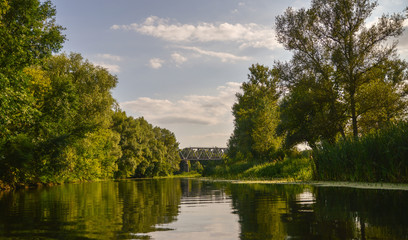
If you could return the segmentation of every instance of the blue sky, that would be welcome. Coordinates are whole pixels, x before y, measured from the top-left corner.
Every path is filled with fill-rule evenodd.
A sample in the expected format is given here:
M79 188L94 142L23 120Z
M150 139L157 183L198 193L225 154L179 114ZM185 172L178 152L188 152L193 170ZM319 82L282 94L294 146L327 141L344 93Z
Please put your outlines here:
M175 133L181 147L196 146L213 146L224 147L233 129L233 120L231 108L235 100L235 95L241 83L247 80L248 68L251 64L257 63L272 66L275 60L288 60L292 56L276 42L274 27L275 16L282 14L288 6L296 8L308 7L311 2L303 0L289 0L285 1L265 0L240 1L236 0L209 0L203 1L181 0L92 0L52 0L57 10L57 23L67 28L65 32L68 40L64 45L63 52L78 52L95 64L105 67L113 74L118 75L119 85L112 91L113 95L128 114L135 117L143 116L152 124L169 129ZM384 13L402 12L408 4L401 0L382 0L369 22ZM400 40L399 49L402 58L408 60L408 32Z

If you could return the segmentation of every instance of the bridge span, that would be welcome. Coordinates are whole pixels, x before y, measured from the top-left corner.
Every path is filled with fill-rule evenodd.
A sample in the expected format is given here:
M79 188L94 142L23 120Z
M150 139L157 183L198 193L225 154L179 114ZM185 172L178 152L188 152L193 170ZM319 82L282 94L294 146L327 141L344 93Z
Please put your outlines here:
M196 160L203 161L218 160L222 160L225 155L227 151L227 148L209 147L189 147L187 148L181 149L179 152L181 159L185 161Z

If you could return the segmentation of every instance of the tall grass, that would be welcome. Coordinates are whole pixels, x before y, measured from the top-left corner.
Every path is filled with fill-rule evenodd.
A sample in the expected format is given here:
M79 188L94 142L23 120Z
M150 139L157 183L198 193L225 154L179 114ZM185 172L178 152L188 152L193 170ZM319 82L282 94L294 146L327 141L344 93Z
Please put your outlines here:
M323 143L318 149L314 151L313 156L316 168L315 171L315 179L320 180L349 181L387 182L408 182L408 123L403 122L391 125L385 129L365 136L358 139L350 138L338 142L334 144Z

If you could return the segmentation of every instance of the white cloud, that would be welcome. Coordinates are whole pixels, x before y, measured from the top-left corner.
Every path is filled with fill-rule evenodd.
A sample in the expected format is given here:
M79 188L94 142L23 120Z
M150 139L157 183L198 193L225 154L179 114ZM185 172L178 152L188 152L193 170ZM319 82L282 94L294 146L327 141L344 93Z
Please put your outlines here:
M235 42L239 44L241 48L245 48L249 47L274 49L280 47L275 38L274 30L269 26L265 26L253 23L245 24L238 24L222 23L218 24L208 23L201 23L196 25L176 23L169 23L169 20L163 19L156 16L152 16L147 18L142 24L134 23L127 25L115 25L111 26L111 29L116 30L130 30L135 31L141 34L151 36L162 39L166 41L175 42Z
M158 69L162 67L162 66L165 61L159 58L152 58L154 59L150 59L149 64L150 67L154 69Z
M122 58L119 56L104 53L100 53L100 54L93 55L93 57L91 57L93 64L94 64L107 69L109 72L114 73L119 73L120 71L120 66L116 63L122 61Z
M119 61L122 61L122 57L114 55L108 54L98 54L95 56L99 59L103 59L117 62Z
M247 61L252 59L251 57L243 56L238 56L228 53L223 52L219 52L203 50L197 47L180 47L184 49L193 51L202 55L204 55L214 57L221 59L222 62L228 62L243 61Z
M176 53L176 52L172 54L171 57L172 59L176 64L178 66L182 64L187 61L187 58L178 53Z
M240 83L234 82L228 82L226 85L218 87L216 96L189 95L175 101L173 101L162 99L155 99L147 97L142 97L135 100L121 103L121 107L127 112L142 116L154 124L160 125L167 124L174 124L183 125L187 124L198 125L215 125L229 121L232 123L231 107L235 101L235 96L236 92L240 91Z
M95 65L105 68L111 73L119 73L120 71L120 66L115 64L111 64L103 62L94 62Z

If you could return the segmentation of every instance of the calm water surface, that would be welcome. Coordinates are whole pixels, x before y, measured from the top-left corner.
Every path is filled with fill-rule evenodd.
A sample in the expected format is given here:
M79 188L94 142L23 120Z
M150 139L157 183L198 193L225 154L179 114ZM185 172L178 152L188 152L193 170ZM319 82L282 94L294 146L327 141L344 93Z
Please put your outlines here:
M159 180L135 180L69 184L46 188L8 192L0 192L0 239L165 239L188 240L215 239L219 240L238 239L408 239L408 191L396 190L378 190L282 184L234 184L226 182L215 182L192 179L163 179Z

